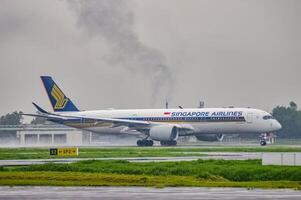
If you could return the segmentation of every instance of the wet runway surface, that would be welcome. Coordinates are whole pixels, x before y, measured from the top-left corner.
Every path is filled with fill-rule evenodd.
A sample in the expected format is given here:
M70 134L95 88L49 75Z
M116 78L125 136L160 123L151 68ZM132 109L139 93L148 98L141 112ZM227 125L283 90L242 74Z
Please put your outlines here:
M104 199L108 200L119 199L131 200L138 199L162 199L160 200L170 199L177 200L188 199L192 200L197 199L235 199L240 200L249 199L290 199L297 200L301 199L301 191L290 190L286 189L276 190L252 189L250 190L242 188L178 188L180 187L172 188L164 188L160 189L156 188L134 187L0 187L0 199L10 199L8 200L30 199L34 200L39 199L47 199L51 200L58 199L70 199L74 200L79 199Z
M75 158L53 159L30 159L8 160L0 160L0 166L16 166L31 165L49 163L49 162L56 163L69 163L76 162L84 160L126 160L132 162L158 162L181 161L189 161L201 159L213 159L236 160L260 159L262 158L262 153L258 152L254 153L242 152L203 152L198 156L191 156L169 157L131 157L127 158L123 157L117 158Z

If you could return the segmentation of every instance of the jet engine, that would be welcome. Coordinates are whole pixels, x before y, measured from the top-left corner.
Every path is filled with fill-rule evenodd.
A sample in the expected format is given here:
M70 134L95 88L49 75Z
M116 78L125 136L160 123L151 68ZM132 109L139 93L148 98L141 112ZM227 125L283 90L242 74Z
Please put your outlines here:
M159 125L151 128L149 132L149 135L152 140L161 141L175 141L178 137L178 128L176 126L168 125Z
M200 134L202 135L198 135L196 136L197 140L204 141L213 141L211 142L216 141L222 141L224 137L224 135L222 134Z

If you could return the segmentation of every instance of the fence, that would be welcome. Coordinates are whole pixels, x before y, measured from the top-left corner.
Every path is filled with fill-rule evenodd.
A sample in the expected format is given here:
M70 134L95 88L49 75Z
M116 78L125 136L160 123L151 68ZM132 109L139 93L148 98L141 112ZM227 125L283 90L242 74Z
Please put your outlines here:
M301 166L301 153L263 153L262 156L262 165L275 165L292 166Z

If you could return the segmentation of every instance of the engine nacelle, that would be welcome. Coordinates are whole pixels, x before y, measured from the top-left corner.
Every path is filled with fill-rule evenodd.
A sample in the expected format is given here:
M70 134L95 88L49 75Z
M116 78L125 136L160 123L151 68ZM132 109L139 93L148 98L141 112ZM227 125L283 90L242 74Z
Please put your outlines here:
M151 128L149 132L149 135L152 140L163 141L173 141L177 139L178 137L178 128L176 126L166 125L159 125Z
M198 135L196 136L197 140L204 141L222 141L224 137L224 135L222 134L200 134L202 135Z

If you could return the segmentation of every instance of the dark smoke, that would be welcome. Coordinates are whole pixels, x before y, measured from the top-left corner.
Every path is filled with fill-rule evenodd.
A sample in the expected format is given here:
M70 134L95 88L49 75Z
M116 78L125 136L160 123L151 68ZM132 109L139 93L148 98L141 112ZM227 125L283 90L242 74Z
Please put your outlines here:
M99 37L105 39L112 47L112 54L110 60L111 64L116 64L125 68L133 73L141 73L147 80L151 81L152 87L153 104L154 104L159 95L162 99L171 98L173 91L173 78L171 70L165 63L164 57L155 49L144 45L139 39L137 35L133 30L134 18L132 10L129 8L128 1L122 0L91 0L87 1L84 0L80 1L69 1L71 8L76 13L78 26L87 33L91 37Z

